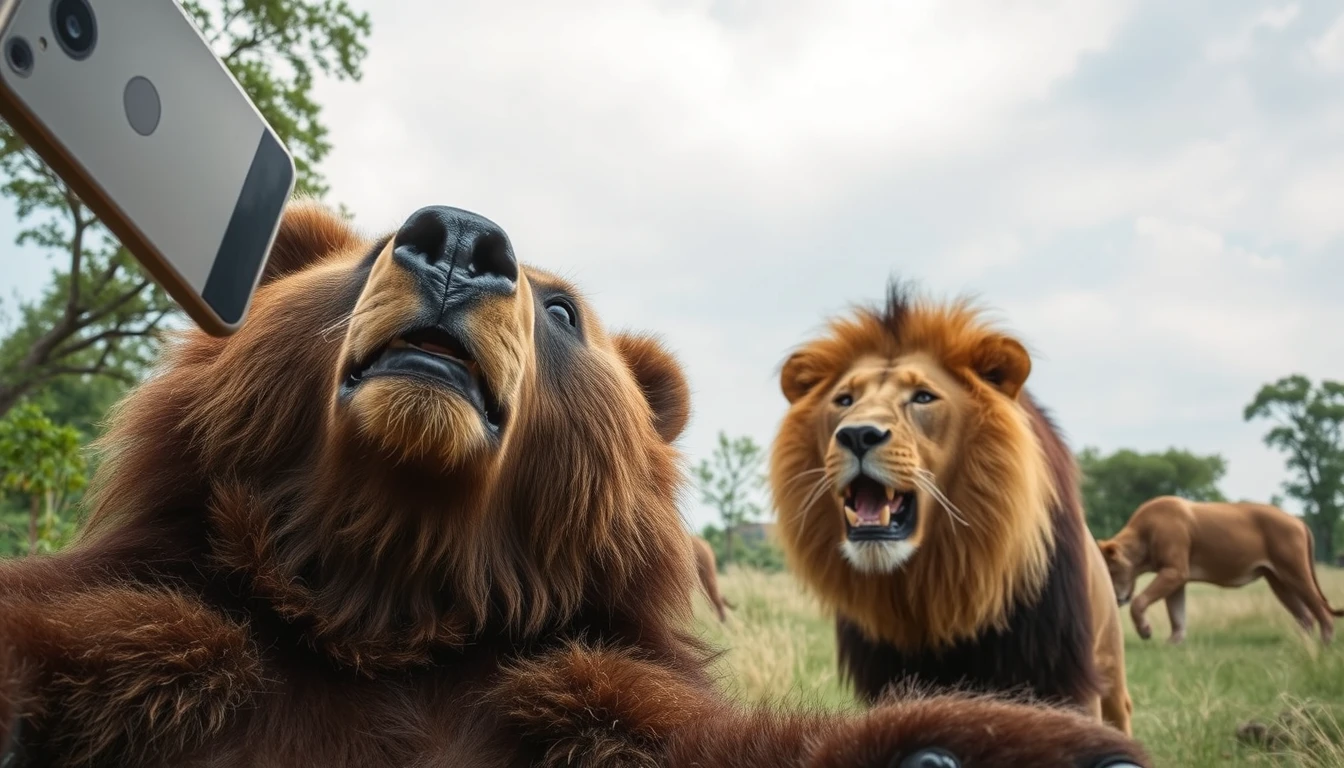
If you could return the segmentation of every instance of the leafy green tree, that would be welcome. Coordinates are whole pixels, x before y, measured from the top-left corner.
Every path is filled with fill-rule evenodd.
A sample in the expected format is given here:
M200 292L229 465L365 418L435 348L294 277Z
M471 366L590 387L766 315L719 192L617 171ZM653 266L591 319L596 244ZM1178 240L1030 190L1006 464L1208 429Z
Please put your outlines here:
M1262 386L1244 412L1244 420L1267 419L1276 425L1263 437L1266 445L1287 454L1286 464L1292 476L1283 485L1284 492L1303 503L1305 520L1313 532L1317 560L1334 562L1335 538L1341 513L1341 494L1344 490L1344 383L1325 380L1315 387L1306 376L1295 374Z
M724 563L732 562L736 553L734 547L734 532L735 528L760 516L763 510L760 500L765 484L762 466L764 458L762 450L748 435L732 439L720 431L717 446L710 460L702 460L693 472L703 501L718 511L725 530Z
M1173 495L1196 501L1219 501L1225 500L1217 485L1226 473L1226 463L1220 455L1199 455L1173 447L1162 453L1140 453L1125 448L1103 457L1096 448L1087 447L1077 456L1082 475L1081 487L1088 524L1094 536L1101 538L1112 536L1125 524L1136 509L1146 501L1161 495Z
M11 334L0 342L0 417L26 396L68 377L100 377L124 386L140 378L156 352L162 327L181 319L178 309L84 204L7 125L0 123L0 193L14 202L20 220L28 223L18 236L18 244L33 246L61 260L44 295L19 304ZM183 5L203 34L296 157L296 191L321 197L328 189L315 167L331 149L312 90L317 75L359 80L371 26L367 14L355 12L344 0L184 0Z
M54 424L35 404L25 403L11 410L0 422L0 490L23 497L28 503L26 550L30 554L40 551L51 551L63 545L74 529L73 521L65 519L64 514L73 495L86 485L86 460L80 449L80 435L74 428Z
M783 571L786 566L784 553L778 543L768 539L761 542L744 541L742 536L733 537L733 550L729 551L727 535L724 529L713 525L706 525L699 534L709 543L719 564L731 560L738 565L771 572Z

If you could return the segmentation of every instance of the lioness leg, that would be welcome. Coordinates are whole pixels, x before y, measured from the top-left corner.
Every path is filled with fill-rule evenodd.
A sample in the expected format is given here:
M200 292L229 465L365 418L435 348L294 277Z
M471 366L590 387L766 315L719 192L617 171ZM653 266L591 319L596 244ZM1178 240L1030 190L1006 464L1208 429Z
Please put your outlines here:
M1309 633L1315 629L1315 623L1311 613L1303 603L1274 573L1266 571L1263 575L1275 595L1303 629Z
M1173 567L1167 567L1158 571L1157 575L1144 591L1135 597L1131 605L1131 615L1137 632L1145 641L1151 637L1152 629L1144 614L1149 606L1156 601L1164 599L1185 584L1186 578L1185 572Z
M1172 632L1168 641L1173 644L1179 644L1184 640L1186 632L1186 606L1185 597L1186 591L1183 583L1164 598Z
M1110 636L1103 647L1099 647L1096 656L1096 666L1104 681L1104 689L1100 698L1100 714L1103 721L1112 725L1127 735L1132 735L1132 719L1133 703L1127 687L1127 682L1124 653L1124 638L1118 615L1114 622L1108 624L1106 631Z
M1334 626L1333 615L1318 591L1308 569L1311 568L1310 554L1306 554L1301 559L1306 562L1297 564L1296 572L1287 572L1281 571L1277 574L1284 584L1310 611L1319 625L1322 642L1328 644L1332 641Z

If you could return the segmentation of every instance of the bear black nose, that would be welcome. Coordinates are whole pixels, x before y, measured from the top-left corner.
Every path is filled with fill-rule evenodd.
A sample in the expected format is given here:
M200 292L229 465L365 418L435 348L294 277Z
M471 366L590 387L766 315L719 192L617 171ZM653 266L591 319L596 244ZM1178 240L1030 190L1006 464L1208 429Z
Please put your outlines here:
M847 426L838 430L835 435L836 440L856 457L861 459L870 449L883 443L891 437L891 430L882 430L870 425Z
M515 284L518 278L518 265L510 242L502 228L486 218L464 210L445 206L427 206L413 213L397 232L394 241L395 252L404 264L413 268L431 267L443 270L460 270L464 278L501 278Z

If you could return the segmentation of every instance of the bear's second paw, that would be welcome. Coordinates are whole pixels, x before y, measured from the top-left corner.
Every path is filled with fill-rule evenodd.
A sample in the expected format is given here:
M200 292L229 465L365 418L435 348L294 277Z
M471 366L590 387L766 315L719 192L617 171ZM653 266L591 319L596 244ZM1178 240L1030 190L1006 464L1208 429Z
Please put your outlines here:
M1073 711L1015 703L989 697L949 695L911 698L877 707L854 723L838 730L814 753L813 768L992 768L1030 765L1075 768L1146 768L1152 764L1140 744L1112 727Z

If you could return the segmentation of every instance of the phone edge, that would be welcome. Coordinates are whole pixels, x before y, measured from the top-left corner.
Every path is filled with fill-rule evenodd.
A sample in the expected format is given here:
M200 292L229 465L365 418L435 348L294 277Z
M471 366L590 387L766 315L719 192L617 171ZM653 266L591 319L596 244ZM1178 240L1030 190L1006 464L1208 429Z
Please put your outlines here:
M20 136L57 174L112 233L132 252L132 256L204 332L215 337L226 337L236 332L246 320L257 287L269 261L270 252L297 182L297 170L292 153L223 61L215 55L221 69L243 96L267 132L279 146L289 165L289 185L280 214L273 224L260 262L253 277L253 285L237 321L229 323L181 276L171 263L120 211L104 192L60 146L0 78L0 114ZM19 0L0 0L0 41L2 41ZM189 16L188 23L205 47L210 46ZM187 15L179 3L172 0L178 12ZM137 258L138 253L150 258Z

